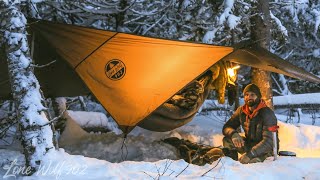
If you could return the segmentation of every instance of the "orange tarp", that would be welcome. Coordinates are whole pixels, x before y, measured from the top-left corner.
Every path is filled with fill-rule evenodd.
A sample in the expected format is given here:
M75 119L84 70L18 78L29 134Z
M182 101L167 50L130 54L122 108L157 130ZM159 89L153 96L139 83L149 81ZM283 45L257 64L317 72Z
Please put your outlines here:
M38 23L35 27L49 42L53 44L59 54L66 59L79 75L92 92L120 126L128 126L132 127L142 120L172 96L222 58L234 50L230 47L216 46L204 44L199 44L144 37L127 34L85 28L58 24ZM116 78L117 74L120 78Z
M265 70L284 74L292 77L320 83L320 78L297 67L272 54L268 51L258 46L246 46L236 49L230 47L201 44L145 37L141 36L69 25L41 21L33 24L31 27L34 32L47 40L55 50L78 74L86 85L123 130L129 129L135 126L176 93L192 81L198 77L219 60L226 60L247 65Z
M118 34L100 48L100 50L94 53L79 65L76 70L94 94L117 121L119 125L134 126L186 85L227 54L232 53L232 48L193 44L185 47L184 43L143 37L138 37L126 34ZM121 60L125 66L125 73L122 79L117 80L113 80L107 77L106 73L106 64L113 59Z

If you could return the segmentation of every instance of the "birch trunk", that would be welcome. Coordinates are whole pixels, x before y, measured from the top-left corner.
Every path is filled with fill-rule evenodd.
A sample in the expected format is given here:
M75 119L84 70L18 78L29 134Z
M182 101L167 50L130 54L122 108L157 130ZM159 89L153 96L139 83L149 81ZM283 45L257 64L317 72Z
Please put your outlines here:
M45 108L42 104L39 84L33 72L32 59L31 61L26 33L26 20L23 14L20 10L20 1L14 0L0 1L0 10L1 14L0 19L0 25L2 30L5 49L6 53L12 93L16 108L21 134L21 142L24 149L24 153L26 161L26 165L30 170L28 175L33 174L38 168L41 163L43 157L49 150L54 148L53 143L53 133L44 112Z
M256 7L254 11L253 10L253 15L251 19L251 36L252 40L257 42L260 46L264 48L269 49L270 41L271 37L270 28L270 17L269 4L269 0L257 0L253 1L253 7ZM253 83L260 87L262 97L266 102L267 106L268 106L273 109L272 94L272 83L271 79L270 72L261 70L256 68L252 68L251 77L252 75L251 82Z

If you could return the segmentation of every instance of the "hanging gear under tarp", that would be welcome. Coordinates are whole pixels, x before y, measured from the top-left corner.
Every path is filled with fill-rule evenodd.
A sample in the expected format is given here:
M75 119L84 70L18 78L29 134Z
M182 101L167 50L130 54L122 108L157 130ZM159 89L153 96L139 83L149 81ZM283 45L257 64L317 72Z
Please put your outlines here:
M215 90L217 95L218 101L223 104L225 100L225 94L226 88L228 83L232 82L227 75L228 63L221 61L210 67L208 71L207 71L197 79L188 84L188 85L177 93L137 125L143 128L154 131L169 131L173 129L177 128L191 121L198 111L201 106L204 102L208 95L211 90ZM155 126L156 123L159 126Z

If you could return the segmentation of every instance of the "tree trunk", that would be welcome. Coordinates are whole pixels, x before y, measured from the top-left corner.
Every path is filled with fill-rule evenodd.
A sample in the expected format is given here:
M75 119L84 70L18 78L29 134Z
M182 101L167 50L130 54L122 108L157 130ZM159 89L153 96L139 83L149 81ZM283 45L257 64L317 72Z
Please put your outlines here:
M0 18L1 29L3 29L4 44L7 57L8 69L12 93L17 112L17 115L21 132L21 142L24 149L24 153L27 167L30 168L27 172L30 176L38 169L43 157L49 150L53 148L53 133L44 112L45 108L41 102L40 86L33 72L33 67L31 61L27 39L26 24L26 20L23 14L20 10L20 1L12 0L0 1L0 10L1 14Z
M118 12L116 15L115 13L116 19L116 31L123 32L124 32L123 26L124 24L126 11L122 11ZM120 0L120 4L119 2L120 7L118 7L122 10L124 10L128 5L128 1L126 0Z
M63 97L59 97L57 98L53 98L52 101L52 106L56 117L60 117L55 124L55 128L59 133L61 135L65 128L67 119L65 115L66 107L67 109L66 103L66 99Z
M251 36L252 40L257 42L257 44L264 48L269 49L270 41L271 37L270 28L270 17L269 4L269 0L255 0L257 1L253 1L253 7L257 7L252 11L253 15L251 19L250 18L251 24ZM272 94L272 83L271 79L270 72L259 70L261 69L252 68L251 74L252 78L251 77L251 82L255 84L259 87L261 91L262 97L266 102L267 106L268 106L273 109Z

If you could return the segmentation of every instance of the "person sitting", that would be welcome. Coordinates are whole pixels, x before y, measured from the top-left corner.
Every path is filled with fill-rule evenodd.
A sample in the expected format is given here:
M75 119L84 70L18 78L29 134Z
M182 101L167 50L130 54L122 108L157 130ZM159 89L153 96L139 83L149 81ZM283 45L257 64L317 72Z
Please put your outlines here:
M244 164L251 163L262 162L268 157L273 155L273 136L271 130L270 132L268 128L277 126L277 119L274 113L266 104L261 98L261 93L259 87L254 84L248 84L243 91L245 104L239 107L231 117L224 125L222 131L224 136L223 141L224 151L225 155L230 157L235 160L238 160L238 153L242 154L238 161ZM244 132L244 137L239 134L237 130L241 125ZM277 146L279 150L279 144L278 133L277 135Z

